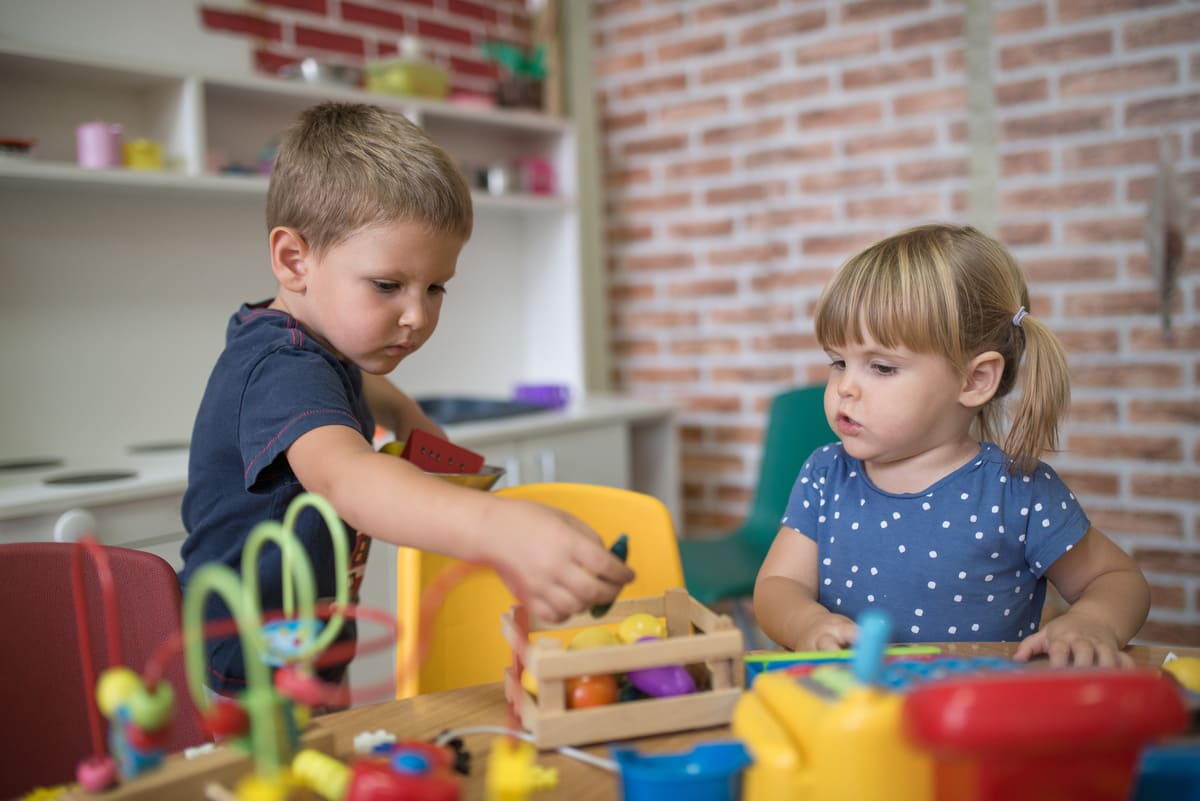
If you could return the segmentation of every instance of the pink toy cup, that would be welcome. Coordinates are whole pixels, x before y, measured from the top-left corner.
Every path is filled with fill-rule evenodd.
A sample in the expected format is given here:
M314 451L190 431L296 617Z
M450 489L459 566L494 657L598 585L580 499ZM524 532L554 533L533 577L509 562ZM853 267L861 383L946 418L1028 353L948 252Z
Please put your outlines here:
M79 125L76 130L77 160L80 167L91 169L99 169L119 167L123 164L122 147L122 129L120 125L99 121L93 121Z

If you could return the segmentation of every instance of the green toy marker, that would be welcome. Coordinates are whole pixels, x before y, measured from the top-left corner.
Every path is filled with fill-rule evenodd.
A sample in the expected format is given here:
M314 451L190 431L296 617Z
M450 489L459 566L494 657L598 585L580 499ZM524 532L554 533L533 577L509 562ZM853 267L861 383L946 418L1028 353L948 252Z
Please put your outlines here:
M626 534L622 532L611 547L610 551L623 562L627 561L628 551L628 538ZM611 602L607 604L599 604L592 607L591 614L594 617L600 617L608 613L612 605Z

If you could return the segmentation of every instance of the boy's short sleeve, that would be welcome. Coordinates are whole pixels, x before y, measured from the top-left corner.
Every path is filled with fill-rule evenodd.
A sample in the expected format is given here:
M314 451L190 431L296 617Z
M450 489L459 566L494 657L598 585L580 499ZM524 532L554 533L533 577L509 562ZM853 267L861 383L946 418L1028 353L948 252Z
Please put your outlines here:
M360 425L345 378L321 355L308 350L279 349L263 360L250 372L241 401L237 439L245 469L243 479L246 490L253 490L260 480L274 475L271 468L282 454L302 435L314 429L331 425L343 425L359 431Z

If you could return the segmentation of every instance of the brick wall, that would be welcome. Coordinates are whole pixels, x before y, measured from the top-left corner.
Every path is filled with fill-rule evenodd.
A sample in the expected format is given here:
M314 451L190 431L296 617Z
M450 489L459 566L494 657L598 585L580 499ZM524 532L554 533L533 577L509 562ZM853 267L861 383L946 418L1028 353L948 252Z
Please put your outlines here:
M281 67L307 57L358 65L366 60L396 56L401 36L418 36L426 58L451 72L451 90L490 94L499 75L494 64L481 56L478 45L486 41L507 41L526 47L531 43L530 17L522 0L496 0L489 2L470 0L258 0L254 2L216 2L200 4L201 23L211 32L253 39L256 68L272 75Z
M907 225L934 219L968 221L971 190L965 4L959 0L788 2L781 0L607 0L594 5L595 77L603 122L614 385L639 396L681 399L687 535L700 537L730 529L744 516L755 483L764 412L771 395L788 385L824 381L826 358L816 347L810 320L813 303L834 268L860 247ZM1191 233L1188 260L1174 305L1175 341L1164 343L1142 230L1160 137L1165 137L1194 200L1200 192L1200 7L1184 0L1007 0L991 3L995 157L994 205L997 235L1012 249L1030 276L1034 312L1055 328L1068 348L1074 393L1064 452L1051 459L1081 497L1094 522L1137 557L1154 586L1154 608L1142 640L1200 644L1200 236Z

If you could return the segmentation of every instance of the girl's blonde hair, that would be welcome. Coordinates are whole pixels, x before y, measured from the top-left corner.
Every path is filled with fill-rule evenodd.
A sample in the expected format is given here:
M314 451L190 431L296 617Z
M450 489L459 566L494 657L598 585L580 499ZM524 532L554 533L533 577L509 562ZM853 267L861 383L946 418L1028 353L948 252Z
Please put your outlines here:
M1057 449L1059 424L1069 405L1069 381L1064 350L1052 332L1036 318L1027 315L1014 322L1020 309L1029 309L1028 289L1018 264L999 242L970 227L934 224L909 229L876 243L843 264L822 293L815 312L815 333L822 346L837 348L849 343L862 344L864 332L884 347L902 346L912 351L944 356L965 376L967 362L983 352L997 351L1005 361L997 392L975 418L973 432L979 439L998 441L1004 426L1003 398L1013 391L1024 356L1025 372L1021 396L1002 447L1012 460L1012 468L1028 474L1041 454Z
M365 227L404 220L427 224L431 230L458 235L465 241L471 235L473 216L470 190L455 163L425 132L399 114L373 105L325 102L305 110L283 136L271 175L267 201L267 230L282 226L294 228L317 253L324 252Z

